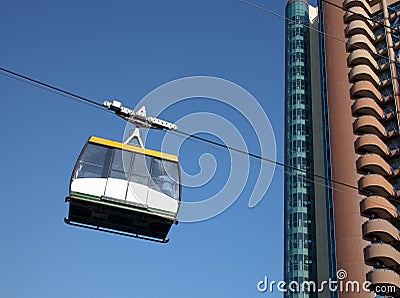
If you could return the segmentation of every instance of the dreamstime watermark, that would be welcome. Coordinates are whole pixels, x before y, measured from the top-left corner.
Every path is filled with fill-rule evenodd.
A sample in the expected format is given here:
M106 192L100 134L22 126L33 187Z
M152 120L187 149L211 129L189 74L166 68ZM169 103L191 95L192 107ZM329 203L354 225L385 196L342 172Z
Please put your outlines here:
M317 283L314 281L301 281L303 282L293 281L288 282L284 281L269 281L266 275L263 280L260 280L257 284L257 290L262 293L272 293L276 291L284 293L288 292L299 293L318 293L326 291L332 292L351 293L371 292L371 282L367 281L362 282L356 281L346 280L348 276L347 271L343 269L339 269L337 272L337 276L335 280L331 278ZM383 293L388 294L397 292L395 286L385 285L379 285L374 288L374 293Z
M249 151L249 145L258 154L269 160L276 160L276 145L275 138L271 124L261 105L247 90L232 82L221 78L205 76L195 76L178 79L167 83L155 89L145 96L134 108L136 112L140 107L145 106L148 115L169 121L177 124L180 130L190 135L206 133L229 148L235 148L245 152ZM221 158L210 151L197 156L193 154L181 164L181 185L190 188L197 188L205 186L209 183L221 183L217 186L213 185L212 194L202 196L198 200L188 201L183 196L177 219L181 222L196 222L211 218L221 213L231 206L241 196L251 176L252 190L249 198L248 207L254 207L259 203L266 193L272 180L276 164L268 164L257 167L252 164L249 156L227 149L229 157L221 162ZM179 138L175 133L165 133L162 138L160 151L180 155L180 151L187 138ZM128 122L124 134L124 141L133 132L134 126ZM141 138L145 144L149 131L145 129L141 131ZM186 171L187 167L192 169L194 164L200 170L193 175L193 171ZM225 177L224 182L220 179L213 179L215 175L221 173ZM198 144L199 148L209 148ZM185 162L191 164L186 167ZM165 114L170 115L166 119Z

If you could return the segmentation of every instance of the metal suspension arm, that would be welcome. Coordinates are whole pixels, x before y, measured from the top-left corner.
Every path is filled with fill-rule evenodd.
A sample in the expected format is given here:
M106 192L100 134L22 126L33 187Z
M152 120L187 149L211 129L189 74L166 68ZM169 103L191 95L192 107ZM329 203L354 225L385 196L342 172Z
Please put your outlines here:
M136 113L131 109L124 107L121 102L114 100L111 102L106 101L102 104L110 110L115 112L116 115L133 124L138 127L143 127L147 128L158 129L177 130L179 128L175 124L153 117L147 117L146 112L145 106L141 107Z

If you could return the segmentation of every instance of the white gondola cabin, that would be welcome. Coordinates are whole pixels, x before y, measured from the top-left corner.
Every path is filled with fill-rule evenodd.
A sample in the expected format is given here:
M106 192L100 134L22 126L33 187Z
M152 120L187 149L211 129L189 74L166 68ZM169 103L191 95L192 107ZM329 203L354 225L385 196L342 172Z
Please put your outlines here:
M70 193L66 200L69 204L68 218L64 221L70 224L131 236L165 242L168 241L167 235L173 223L177 223L177 214L180 206L181 192L179 162L177 156L91 136L82 151L76 164L70 182Z

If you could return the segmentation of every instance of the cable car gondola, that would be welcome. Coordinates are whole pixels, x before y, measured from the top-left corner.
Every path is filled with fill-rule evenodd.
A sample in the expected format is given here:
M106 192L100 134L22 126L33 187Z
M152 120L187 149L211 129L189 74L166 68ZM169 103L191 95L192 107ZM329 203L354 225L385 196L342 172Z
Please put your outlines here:
M111 103L105 102L106 106L120 116L136 125L135 133L124 143L109 140L93 136L89 138L76 163L71 178L69 196L65 199L69 204L68 218L64 220L68 224L140 238L164 242L168 241L167 235L172 225L177 222L177 214L180 206L181 194L179 161L177 156L153 150L145 149L139 135L139 126L154 128L177 129L173 124L154 118L146 118L144 107L137 113L121 106L119 102L114 101ZM134 139L138 140L139 146L129 144Z

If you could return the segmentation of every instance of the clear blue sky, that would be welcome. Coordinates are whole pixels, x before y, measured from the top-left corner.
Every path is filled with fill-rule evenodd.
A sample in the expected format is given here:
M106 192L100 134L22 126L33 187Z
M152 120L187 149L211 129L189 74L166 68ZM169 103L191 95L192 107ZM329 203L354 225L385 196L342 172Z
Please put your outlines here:
M171 243L163 245L71 227L64 224L67 208L64 199L67 194L70 175L79 152L89 136L96 135L121 141L125 123L114 116L5 77L0 76L2 156L0 215L1 230L0 261L0 297L215 297L281 297L277 294L258 293L256 285L266 274L270 279L281 280L283 275L283 174L277 170L265 198L252 210L246 206L255 181L250 179L242 195L232 207L215 218L201 222L175 225L170 233ZM276 136L278 160L283 161L284 41L284 21L233 0L205 1L36 1L18 1L3 1L0 22L0 65L98 101L115 98L132 107L148 93L162 84L183 77L201 75L220 77L236 83L251 92L263 107L270 120ZM190 171L198 165L198 156L213 149L192 143L189 150L180 152L183 167ZM284 15L285 1L254 1L260 5ZM185 189L183 200L201 200L202 190ZM218 183L218 177L205 189L212 192ZM191 112L185 105L176 111L181 115ZM250 139L249 148L257 151L257 143L253 146ZM223 116L226 111L213 111Z

